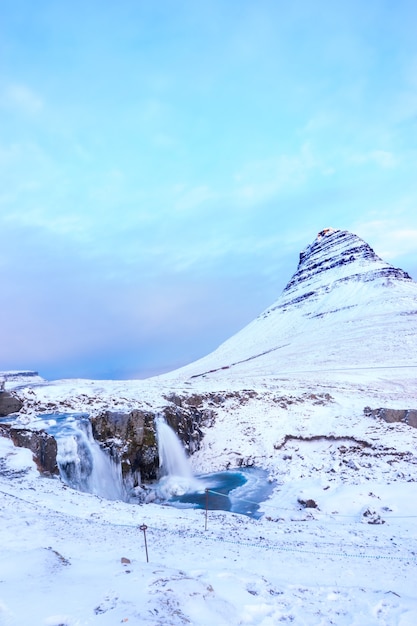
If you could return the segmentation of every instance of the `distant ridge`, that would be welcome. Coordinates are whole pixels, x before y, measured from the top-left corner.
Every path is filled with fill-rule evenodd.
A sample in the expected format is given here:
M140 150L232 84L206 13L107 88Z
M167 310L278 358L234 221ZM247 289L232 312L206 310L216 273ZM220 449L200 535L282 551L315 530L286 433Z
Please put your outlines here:
M13 381L18 379L25 378L24 379L32 377L39 377L39 373L37 371L29 370L9 370L5 371L0 371L0 378L3 378L4 380Z
M340 229L326 228L318 233L316 239L301 252L297 269L278 299L252 322L207 356L173 373L193 377L224 373L245 376L270 376L286 371L302 370L308 368L401 366L417 365L417 283L404 271L391 265L380 258L367 243L355 234Z
M0 371L0 391L4 390L6 382L10 385L15 386L18 384L24 384L33 383L44 382L44 380L37 371L29 370L9 370L5 371Z

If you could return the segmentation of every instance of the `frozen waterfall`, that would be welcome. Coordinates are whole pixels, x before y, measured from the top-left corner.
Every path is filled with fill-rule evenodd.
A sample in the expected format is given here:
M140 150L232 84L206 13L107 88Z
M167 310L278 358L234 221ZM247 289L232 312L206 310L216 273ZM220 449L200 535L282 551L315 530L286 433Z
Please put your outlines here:
M89 420L76 420L70 425L55 434L58 447L57 462L63 482L78 490L94 494L112 500L126 500L126 492L123 482L120 463L115 461L103 451L94 439Z

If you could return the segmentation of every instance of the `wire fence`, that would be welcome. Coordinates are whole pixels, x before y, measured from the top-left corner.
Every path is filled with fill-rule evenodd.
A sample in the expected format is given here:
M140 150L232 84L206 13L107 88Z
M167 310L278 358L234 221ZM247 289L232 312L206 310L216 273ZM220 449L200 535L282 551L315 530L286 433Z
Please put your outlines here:
M366 559L417 562L417 554L406 555L371 554L368 552L348 552L344 550L322 550L316 546L307 548L302 545L289 544L288 541L286 545L281 542L274 542L270 540L256 541L249 542L226 539L222 536L193 531L186 534L186 539L191 538L247 548L252 548L280 552L296 553L310 555ZM155 526L149 526L148 529L161 534L170 534L178 537L178 532L174 530L162 529ZM334 544L320 543L320 547L331 546ZM367 550L373 547L366 546Z
M358 519L362 514L351 515L343 514L336 512L329 513L321 510L317 507L303 507L302 511L306 512L307 511L322 516L332 518L337 518ZM258 506L263 510L265 509L279 511L284 511L293 513L299 513L300 510L291 509L268 504L264 502L260 503L258 502L240 498L236 499L240 502ZM417 515L391 515L389 510L382 513L386 515L391 519L413 519L417 518ZM214 491L216 490L207 489L208 493L218 496L228 498L229 496L220 492Z
M350 545L348 549L345 543L341 545L324 541L317 541L310 545L305 541L290 542L286 540L274 540L269 538L261 537L257 540L250 540L225 538L221 531L207 531L207 521L209 510L201 511L205 518L205 530L200 530L192 527L190 517L176 517L176 521L182 521L187 524L187 528L171 528L167 526L162 527L154 524L140 524L136 521L129 523L123 523L107 520L93 519L54 509L42 503L32 501L0 489L0 493L37 508L41 507L46 510L66 518L71 517L86 524L117 527L134 532L142 532L147 563L149 561L147 533L160 544L160 540L168 535L180 540L188 541L192 539L201 542L213 542L227 546L233 546L240 548L272 551L278 552L352 559L363 559L387 561L398 561L415 566L417 562L417 546L415 551L411 550L408 554L397 555L387 552L390 546L384 548L373 545L359 546L355 544ZM228 497L223 494L212 490L206 490L220 496ZM417 516L395 516L402 519L413 518ZM144 513L144 506L137 506L139 512ZM358 516L342 516L357 519ZM251 504L259 504L252 501L245 501ZM224 512L216 509L215 513Z

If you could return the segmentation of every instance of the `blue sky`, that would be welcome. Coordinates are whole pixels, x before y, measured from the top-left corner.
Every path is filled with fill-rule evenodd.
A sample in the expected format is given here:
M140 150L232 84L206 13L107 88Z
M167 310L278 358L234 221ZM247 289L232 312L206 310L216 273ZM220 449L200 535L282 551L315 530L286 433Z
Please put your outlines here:
M0 17L0 369L36 369L47 378L72 377L111 378L142 377L179 367L211 351L276 300L297 267L299 253L325 227L348 229L366 240L381 257L417 277L417 6L414 0L361 1L198 0L88 0L1 0Z

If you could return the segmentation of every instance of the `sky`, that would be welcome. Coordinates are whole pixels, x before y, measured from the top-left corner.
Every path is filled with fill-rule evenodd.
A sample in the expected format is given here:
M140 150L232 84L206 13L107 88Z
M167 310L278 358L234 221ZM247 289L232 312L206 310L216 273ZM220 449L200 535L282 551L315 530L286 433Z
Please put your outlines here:
M35 369L46 378L141 378L168 371L206 355L275 302L297 267L299 254L324 227L347 229L369 242L377 254L417 279L417 46L415 35L417 6L414 0L325 1L221 0L148 0L68 0L1 0L0 13L0 370Z

